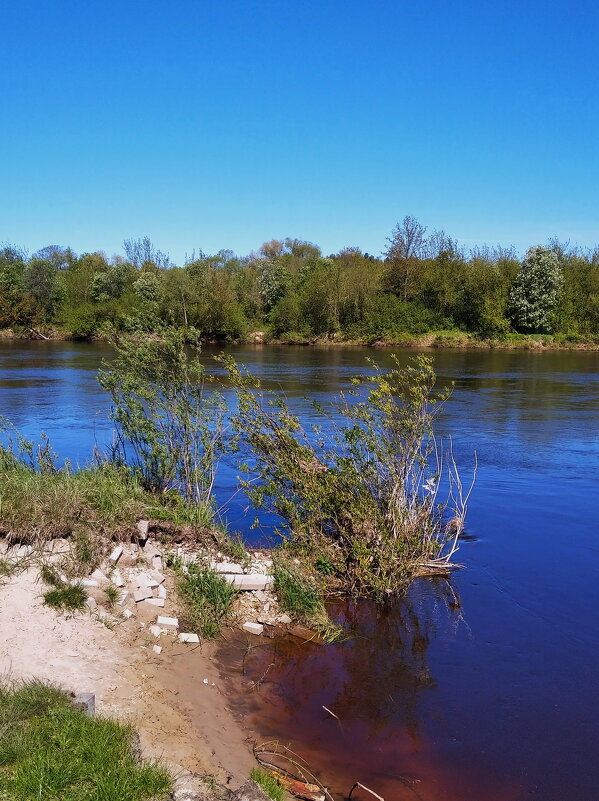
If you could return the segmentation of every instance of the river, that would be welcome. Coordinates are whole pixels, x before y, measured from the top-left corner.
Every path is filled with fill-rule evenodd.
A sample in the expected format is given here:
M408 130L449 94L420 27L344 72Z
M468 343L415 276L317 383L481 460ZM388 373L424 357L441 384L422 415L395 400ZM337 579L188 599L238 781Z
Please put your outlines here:
M281 640L258 650L249 661L246 677L231 675L231 690L240 714L258 733L292 743L329 781L338 799L358 779L389 801L413 798L434 801L596 799L599 795L599 726L599 625L599 507L599 354L594 352L472 351L431 351L440 383L455 382L455 389L439 422L440 433L453 435L456 458L467 475L476 450L479 470L459 559L464 566L450 582L421 581L414 584L407 598L380 613L365 604L339 606L335 611L354 633L347 642L331 646L301 646ZM0 412L31 438L45 430L59 455L83 465L95 444L105 445L110 437L107 400L95 382L95 372L107 348L88 344L0 342ZM374 356L384 367L390 352L357 348L239 347L230 352L261 377L267 387L284 389L291 407L305 419L311 415L310 399L327 400ZM239 500L228 507L228 521L249 536L253 516ZM225 501L234 488L234 470L224 467L219 480L219 497ZM261 678L268 671L256 692L247 682ZM216 350L207 349L202 357L209 363ZM233 664L223 647L223 665ZM323 705L335 712L339 721L323 711ZM397 351L402 362L411 352ZM263 535L271 521L264 519Z

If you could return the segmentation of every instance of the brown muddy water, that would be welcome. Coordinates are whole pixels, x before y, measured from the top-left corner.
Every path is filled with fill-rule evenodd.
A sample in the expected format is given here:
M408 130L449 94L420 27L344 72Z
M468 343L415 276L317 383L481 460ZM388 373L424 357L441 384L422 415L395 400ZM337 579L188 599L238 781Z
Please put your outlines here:
M333 611L350 632L347 641L322 647L293 640L250 640L253 648L240 669L248 638L240 634L219 648L219 664L228 700L218 696L216 703L228 703L258 739L277 737L307 758L340 800L357 779L389 801L571 801L599 800L599 503L599 352L435 351L431 353L441 385L455 381L455 390L439 421L439 435L453 435L454 452L466 475L478 453L479 473L458 558L464 566L450 581L416 581L407 597L382 610L365 603L336 606ZM109 442L108 402L94 380L100 358L111 353L106 347L71 343L0 343L0 412L31 438L46 430L56 451L79 464L89 459L94 445ZM284 389L290 405L308 426L314 420L310 400L325 402L366 366L367 348L330 349L247 347L230 350L270 388ZM239 494L227 507L228 522L252 541L254 513ZM224 462L218 478L219 503L235 493L235 466ZM187 701L191 704L203 686L190 654ZM272 533L272 519L261 514L260 539ZM391 353L384 351L373 354L384 367ZM335 712L340 722L323 711L323 705ZM206 364L212 364L210 348L205 350ZM412 353L396 351L404 362Z

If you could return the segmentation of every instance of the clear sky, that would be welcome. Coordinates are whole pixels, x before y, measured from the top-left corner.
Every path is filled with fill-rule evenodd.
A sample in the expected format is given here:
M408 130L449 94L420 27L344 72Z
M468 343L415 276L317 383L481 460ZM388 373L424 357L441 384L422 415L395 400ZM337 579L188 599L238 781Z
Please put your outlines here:
M378 255L395 221L410 213L432 228L442 228L467 245L481 242L515 244L520 250L554 235L588 245L599 243L599 6L591 0L429 1L369 0L7 0L0 5L0 238L34 250L48 244L70 245L78 252L103 248L109 255L121 250L122 239L146 235L178 262L195 247L211 253L225 246L244 254L270 238L300 237L320 244L326 253L353 244Z

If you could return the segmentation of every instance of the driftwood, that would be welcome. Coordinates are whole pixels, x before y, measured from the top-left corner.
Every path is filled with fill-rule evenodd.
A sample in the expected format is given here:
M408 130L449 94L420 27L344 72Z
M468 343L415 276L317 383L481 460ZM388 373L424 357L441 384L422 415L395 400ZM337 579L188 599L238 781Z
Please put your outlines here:
M259 764L268 769L275 778L292 794L303 801L334 801L327 789L309 769L304 759L287 747L280 744L276 741L270 741L259 746L254 745L254 755Z
M51 338L47 336L46 336L37 330L29 326L28 330L36 336L44 340L48 340Z

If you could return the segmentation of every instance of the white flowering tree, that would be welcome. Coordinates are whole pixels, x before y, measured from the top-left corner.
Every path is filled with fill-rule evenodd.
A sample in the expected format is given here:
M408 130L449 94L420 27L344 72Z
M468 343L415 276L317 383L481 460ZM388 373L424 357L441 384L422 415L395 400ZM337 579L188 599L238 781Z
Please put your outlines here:
M558 302L563 283L563 277L557 253L541 246L535 246L528 250L510 292L509 304L512 323L518 331L534 333L551 333L553 329L553 312Z

